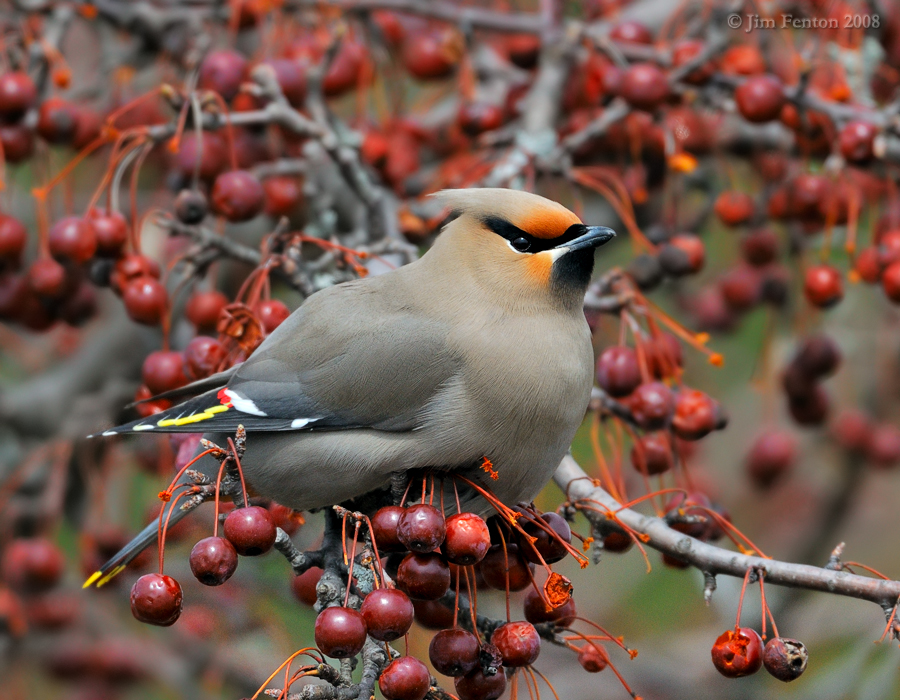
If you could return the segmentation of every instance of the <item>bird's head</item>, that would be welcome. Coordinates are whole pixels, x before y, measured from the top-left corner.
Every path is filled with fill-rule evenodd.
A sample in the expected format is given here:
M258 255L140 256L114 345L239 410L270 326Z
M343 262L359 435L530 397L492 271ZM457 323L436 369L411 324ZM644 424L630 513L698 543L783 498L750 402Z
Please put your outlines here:
M595 249L615 237L614 230L600 226L585 226L574 213L557 203L535 194L516 190L495 188L440 191L435 196L459 217L448 226L444 236L453 239L453 248L484 275L491 276L507 290L515 292L533 292L581 299L589 282L593 269Z

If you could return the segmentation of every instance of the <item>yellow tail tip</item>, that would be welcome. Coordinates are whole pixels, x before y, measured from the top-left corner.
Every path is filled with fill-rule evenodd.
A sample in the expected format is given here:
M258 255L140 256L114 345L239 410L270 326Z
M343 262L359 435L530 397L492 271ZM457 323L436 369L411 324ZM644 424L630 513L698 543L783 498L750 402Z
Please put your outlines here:
M122 564L115 567L109 572L101 579L97 583L97 587L99 588L103 586L125 569L126 565Z
M102 575L102 571L96 571L86 580L82 587L84 589L91 587Z

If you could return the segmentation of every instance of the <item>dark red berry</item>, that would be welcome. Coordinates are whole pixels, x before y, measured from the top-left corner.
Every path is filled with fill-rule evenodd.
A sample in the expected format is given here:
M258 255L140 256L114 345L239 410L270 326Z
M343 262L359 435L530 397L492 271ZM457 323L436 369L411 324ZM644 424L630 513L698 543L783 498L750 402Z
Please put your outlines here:
M0 262L10 262L16 264L20 261L27 242L27 232L24 225L17 219L4 214L0 214Z
M741 250L743 258L747 263L756 267L767 265L775 260L778 252L778 240L776 235L771 229L760 229L747 234L741 241Z
M762 289L762 277L757 269L748 265L739 265L725 272L719 282L719 288L728 307L731 311L739 313L748 311L761 301Z
M563 517L554 512L549 512L538 516L544 525L555 533L554 537L536 522L522 518L519 522L526 534L531 537L535 538L535 542L527 541L522 537L520 544L520 551L526 560L538 564L542 557L545 563L550 564L560 561L567 555L568 551L563 543L569 543L571 539L571 530L569 525Z
M590 673L598 673L603 671L609 664L609 660L607 652L600 646L593 643L587 643L579 650L578 657L578 661L584 670Z
M397 586L411 597L420 600L436 600L449 590L451 580L449 567L439 554L421 554L411 553L404 558L399 567L396 580Z
M669 87L667 77L663 70L654 64L648 63L638 63L629 67L622 76L621 85L621 95L632 107L649 111L654 110L663 103L669 94Z
M34 148L34 140L33 131L23 124L0 124L0 145L2 145L5 160L10 163L15 164L23 162L33 154Z
M652 335L644 342L643 346L649 370L654 377L662 379L675 376L684 363L682 345L674 335L664 332L659 332Z
M574 623L577 615L574 599L570 597L568 601L561 606L554 608L548 606L539 592L531 585L526 592L523 607L524 615L527 621L533 624L552 622L561 627L567 627Z
M540 637L532 623L525 621L514 621L501 625L492 634L491 641L500 651L503 661L503 665L507 667L519 667L528 666L534 663L540 653L541 643Z
M356 655L362 650L367 636L366 624L362 614L350 608L342 607L329 607L319 613L315 623L314 636L317 647L327 656L334 658L348 658Z
M808 394L789 397L788 407L792 418L800 425L809 426L815 426L822 425L827 420L830 408L830 401L827 393L824 388L819 385L813 385Z
M841 361L841 352L835 341L825 334L815 334L804 339L791 363L802 371L805 376L811 379L823 379L835 373L840 365Z
M115 261L112 271L109 275L109 284L117 294L122 295L130 282L142 277L150 277L158 280L160 276L160 267L155 261L145 256L134 254L126 254Z
M636 352L632 348L625 346L613 346L606 349L600 356L597 363L596 374L599 385L611 396L618 398L631 394L641 383L641 375Z
M229 540L221 537L207 537L196 543L192 549L189 559L190 568L195 577L201 583L208 586L218 586L226 582L234 573L238 564L238 558L236 550Z
M530 585L532 579L530 572L534 565L525 561L520 555L518 545L507 540L505 551L502 545L494 545L488 552L479 566L487 586L499 590L506 590L508 578L509 591L519 591Z
M205 131L200 134L190 131L182 136L178 144L178 149L173 158L173 168L185 178L193 178L196 169L200 178L206 181L211 180L228 167L228 148L223 138L216 133ZM183 211L176 206L176 215Z
M367 48L356 40L348 39L342 43L340 48L331 63L322 82L322 88L325 95L329 97L336 97L358 86L360 82L364 65L367 60Z
M843 283L839 271L828 265L815 265L807 269L804 278L804 292L809 303L820 308L828 308L838 303L843 297Z
M257 506L250 506L243 508L238 508L229 513L224 522L224 532L225 536L242 556L256 556L266 553L273 547L277 534L276 527L268 511L264 508Z
M210 376L216 372L226 357L226 351L220 342L210 336L197 336L185 347L184 356L185 366L192 379L200 379Z
M267 334L271 334L278 326L290 316L290 311L284 303L278 300L272 299L257 302L254 310L263 328Z
M609 532L603 539L603 550L613 553L623 553L629 551L635 542L628 535L623 532Z
M405 635L409 630L412 624L414 616L414 608L408 596L400 590L391 588L382 588L373 591L366 596L361 607L361 612L365 620L369 635L377 640L387 642L393 641Z
M699 236L684 233L674 236L662 246L659 258L662 269L668 274L675 277L698 273L703 268L705 261L705 247Z
M684 39L674 45L672 51L672 65L677 68L694 60L705 48L704 42L696 39ZM713 62L709 61L688 73L684 78L685 82L698 85L708 82L715 72L716 67Z
M275 176L263 180L262 184L265 194L265 213L273 217L289 216L295 213L303 200L303 191L301 183L296 176Z
M187 378L184 373L184 358L181 353L173 351L154 351L145 358L142 368L142 378L145 384L154 395L178 388L187 383Z
M900 303L900 261L889 264L881 274L881 281L883 290L888 299L895 303Z
M793 466L796 460L796 441L791 434L776 430L770 430L761 434L756 438L747 455L746 462L746 469L752 481L761 488L768 488L785 475Z
M293 107L301 107L305 101L307 89L306 67L299 62L291 59L276 58L264 61L262 65L267 65L273 70L277 82L284 96Z
M152 277L144 276L129 282L123 291L123 300L127 313L132 320L147 325L157 325L161 320L166 310L168 298L165 288L158 280Z
M228 304L228 298L221 292L214 290L210 291L195 292L188 300L185 307L185 317L197 328L198 332L210 332L215 330L221 312Z
M4 582L19 592L39 593L49 590L58 584L64 572L65 560L61 551L55 544L44 538L17 538L10 542L3 553L0 571Z
M43 101L39 110L36 130L39 135L50 144L59 145L70 144L73 140L78 129L79 111L76 106L60 98L52 97Z
M763 663L767 671L777 679L786 682L793 681L803 674L807 666L809 656L806 646L798 640L779 637L774 637L767 642L763 654Z
M198 75L198 88L215 91L227 101L233 99L237 94L246 72L247 62L243 56L235 51L224 49L210 52L201 63Z
M762 667L763 644L759 634L749 627L726 631L716 640L711 653L714 666L723 675L729 678L736 678L754 674Z
M265 193L259 179L250 172L243 170L236 170L223 173L216 178L211 194L212 207L216 212L232 222L242 222L250 220L262 212L265 202Z
M669 421L674 413L675 401L671 391L668 386L660 382L648 382L640 385L629 398L629 405L637 423L646 430L656 430L665 426Z
M97 254L104 257L118 257L127 243L128 235L128 225L123 215L117 211L110 212L94 209L89 213L89 220L96 236Z
M171 626L179 617L182 610L183 597L181 587L175 579L162 574L152 573L140 577L132 587L130 598L132 612L135 618L142 622L162 626Z
M20 118L29 109L33 106L37 99L37 89L34 83L26 73L19 71L11 71L0 75L0 117L5 121L14 121Z
M28 284L31 290L40 297L47 299L59 299L66 291L66 270L60 263L50 258L38 258L29 267L27 273Z
M292 583L292 590L296 598L307 605L311 607L317 602L317 586L323 572L322 568L316 567L312 567L302 574L293 578Z
M376 544L380 553L401 552L406 550L405 546L400 540L398 534L398 527L400 519L405 510L402 506L387 506L378 510L371 518L371 522Z
M413 552L424 553L435 551L444 540L446 529L444 517L436 508L427 504L416 504L405 509L398 522L398 537L407 549Z
M721 411L716 401L703 392L683 387L675 399L675 411L672 420L672 429L679 438L691 441L701 439L717 428L721 415Z
M503 124L504 116L503 110L498 106L482 102L464 102L460 107L457 118L460 128L468 135L474 137L485 132L499 128Z
M774 120L780 116L782 108L786 102L783 85L777 77L767 74L750 77L736 89L734 95L738 109L744 118L752 122L760 123Z
M853 163L865 163L873 157L873 144L878 131L877 127L870 122L855 120L847 123L841 130L838 137L838 147L841 153L846 160Z
M487 675L479 668L465 676L455 679L455 690L460 700L496 700L502 696L506 689L507 682L505 674L499 670L494 675Z
M417 623L426 629L433 630L443 630L451 628L454 624L454 612L448 607L436 601L413 600L413 605L415 612L415 619Z
M455 70L461 57L461 51L456 32L422 31L413 33L407 36L403 43L402 50L402 59L404 67L415 77L421 80L433 80L449 77Z
M473 633L457 628L439 631L432 639L429 646L429 659L436 670L441 674L452 677L459 677L469 674L479 666L479 653L480 643Z
M382 672L379 678L379 688L386 700L423 700L431 686L431 677L427 667L419 660L410 656L403 656L392 661Z
M631 451L631 462L637 471L649 475L656 475L664 473L674 465L674 455L670 437L667 431L658 431L643 434L635 443Z
M48 239L49 249L54 258L70 260L77 264L85 263L93 257L97 249L97 237L91 222L86 219L75 217L66 217L56 222L50 229Z
M453 564L462 565L470 565L480 562L484 557L490 547L490 534L485 520L475 513L456 513L446 520L446 536L442 547L442 551L446 559Z
M174 211L175 215L182 223L190 225L199 224L204 219L208 212L209 208L208 202L205 196L199 191L185 189L180 192L176 198L174 204Z

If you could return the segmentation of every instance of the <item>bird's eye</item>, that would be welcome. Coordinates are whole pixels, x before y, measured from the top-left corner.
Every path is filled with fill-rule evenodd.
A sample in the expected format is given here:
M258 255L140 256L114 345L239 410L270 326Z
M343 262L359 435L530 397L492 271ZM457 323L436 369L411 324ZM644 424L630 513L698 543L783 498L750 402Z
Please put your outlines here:
M527 252L530 247L530 243L527 239L523 237L515 238L511 243L514 249L520 252Z

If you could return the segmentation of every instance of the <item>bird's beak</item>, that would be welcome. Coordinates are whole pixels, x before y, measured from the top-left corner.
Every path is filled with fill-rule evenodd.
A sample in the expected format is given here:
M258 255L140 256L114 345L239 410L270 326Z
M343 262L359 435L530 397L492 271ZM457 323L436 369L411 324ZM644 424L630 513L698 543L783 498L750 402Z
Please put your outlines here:
M587 248L595 248L603 245L612 239L616 235L615 231L609 228L601 226L595 226L591 227L587 227L584 234L557 247L566 250L566 252L570 252Z

